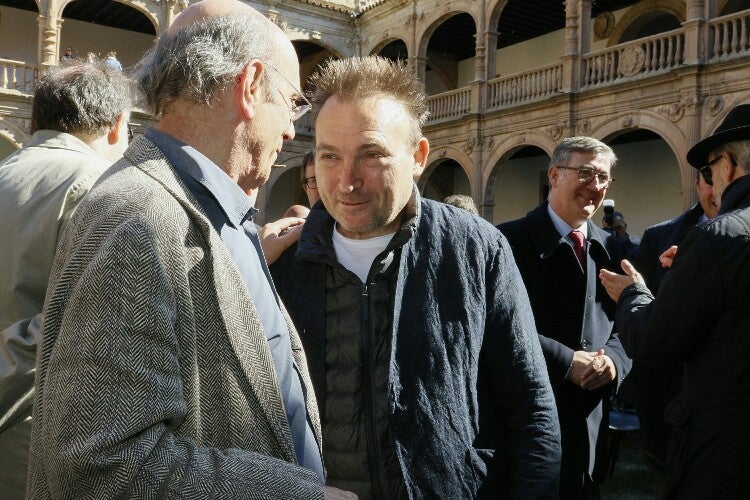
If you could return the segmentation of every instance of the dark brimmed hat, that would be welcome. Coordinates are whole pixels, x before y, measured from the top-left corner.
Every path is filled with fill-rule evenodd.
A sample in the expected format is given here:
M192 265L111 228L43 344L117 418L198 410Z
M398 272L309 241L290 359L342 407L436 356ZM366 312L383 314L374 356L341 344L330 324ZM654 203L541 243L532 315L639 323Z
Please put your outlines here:
M742 140L750 140L750 104L743 104L733 109L726 117L722 123L713 134L694 145L687 154L687 161L695 168L700 169L708 163L708 154L717 148L727 143Z

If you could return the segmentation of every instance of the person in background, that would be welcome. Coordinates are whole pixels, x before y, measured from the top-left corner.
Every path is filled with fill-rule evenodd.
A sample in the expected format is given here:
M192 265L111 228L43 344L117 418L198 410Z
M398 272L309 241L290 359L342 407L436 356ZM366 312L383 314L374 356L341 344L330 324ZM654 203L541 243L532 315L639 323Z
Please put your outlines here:
M616 237L593 224L590 219L602 203L612 179L611 170L616 162L616 156L609 146L592 137L572 137L561 140L553 152L548 173L550 188L548 199L524 217L498 226L508 240L528 292L557 404L562 436L562 464L559 496L564 499L590 499L599 497L599 485L606 472L607 433L610 398L630 369L631 363L620 343L614 324L615 303L608 297L597 277L598 270L605 268L615 269L624 254L622 243Z
M105 64L118 71L122 72L123 68L116 56L116 51L110 51L105 58L104 61Z
M317 186L315 171L315 166L314 162L315 154L314 150L309 150L304 156L299 168L300 168L300 182L308 198L309 206L312 207L320 198Z
M413 173L424 168L430 145L420 131L428 112L423 86L405 64L378 57L331 60L311 78L316 109L315 173L321 200L314 205L302 229L301 239L272 266L277 289L289 308L311 364L311 376L321 411L324 453L330 485L356 492L361 499L448 498L544 498L556 495L559 466L558 420L526 293L506 242L489 223L458 208L421 198L413 180Z
M61 62L64 63L69 63L73 61L74 59L73 51L72 47L67 47L62 56L61 57Z
M471 213L478 215L478 210L475 204L473 199L469 196L465 195L456 194L446 197L443 201L444 203L458 207L463 209Z
M3 458L0 470L0 482L3 486L2 497L8 499L24 498L31 427L36 353L40 338L41 313L57 244L75 209L100 175L121 156L127 146L127 125L132 104L130 83L124 76L103 65L72 64L49 70L39 81L32 105L32 136L28 144L2 161L0 168L0 230L4 236L0 240L0 375L0 454Z
M626 276L603 271L599 275L609 295L618 302L616 316L624 346L633 359L655 367L683 365L682 387L679 394L669 405L665 419L673 427L666 457L665 498L693 499L716 498L744 498L750 490L750 477L745 469L750 457L750 435L747 431L750 393L750 365L747 354L750 350L750 175L750 103L732 109L714 133L696 144L687 154L687 161L700 172L711 172L703 178L712 186L714 196L721 200L718 217L693 226L679 239L678 247L659 257L668 267L655 296L647 287L643 277L627 259L621 263Z
M284 142L294 138L293 121L310 109L299 89L299 65L293 45L279 28L254 9L237 0L203 0L185 8L140 61L136 74L150 112L160 121L133 140L121 160L106 171L78 207L61 237L49 282L38 360L27 498L271 498L302 499L353 498L351 494L324 487L318 411L299 338L275 292L252 220L255 213L252 196L267 180Z

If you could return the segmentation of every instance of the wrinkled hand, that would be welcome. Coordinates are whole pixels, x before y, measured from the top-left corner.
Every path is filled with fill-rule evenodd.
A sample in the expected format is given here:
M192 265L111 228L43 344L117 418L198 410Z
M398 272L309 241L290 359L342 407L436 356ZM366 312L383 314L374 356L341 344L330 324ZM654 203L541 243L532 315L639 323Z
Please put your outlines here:
M663 268L667 268L671 267L673 261L676 255L678 248L676 245L673 245L669 248L659 256L659 260Z
M358 500L358 496L354 493L338 489L338 488L327 486L324 489L324 500Z
M595 353L592 353L593 359L583 373L580 384L581 388L589 390L596 390L608 384L614 380L616 376L616 369L614 363L610 357L606 355L604 349L601 349Z
M607 293L613 301L618 302L622 291L627 287L635 283L639 283L644 284L645 282L642 276L632 265L626 258L621 261L621 266L626 275L622 275L611 272L605 269L601 269L599 273L599 278Z
M305 219L294 217L287 217L266 224L258 230L259 239L268 265L270 265L276 261L286 249L299 240L301 232Z
M568 374L568 380L577 385L581 385L582 378L587 368L594 358L594 353L583 351L575 351L573 357L572 365Z

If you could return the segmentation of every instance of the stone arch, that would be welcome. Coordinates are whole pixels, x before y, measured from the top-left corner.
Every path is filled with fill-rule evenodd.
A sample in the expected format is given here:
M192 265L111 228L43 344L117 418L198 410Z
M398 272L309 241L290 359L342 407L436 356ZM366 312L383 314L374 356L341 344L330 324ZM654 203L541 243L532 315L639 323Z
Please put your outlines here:
M473 163L470 157L459 148L451 145L438 146L433 149L428 156L425 168L418 179L417 184L420 192L423 192L429 177L440 164L445 160L453 160L459 164L469 181L472 193L474 193L475 189L473 178Z
M31 139L31 135L19 126L8 119L0 116L0 135L1 135L10 142L20 148Z
M614 172L615 184L608 190L607 197L618 200L618 211L625 213L631 228L631 234L636 234L650 225L677 215L695 201L695 170L686 162L685 154L690 145L683 131L668 118L656 112L647 110L642 112L608 119L587 134L611 145L616 150L619 160ZM653 143L651 137L622 142L625 136L644 131L658 136L658 141ZM643 175L649 179L648 183L643 183ZM652 207L645 211L642 207Z
M309 33L297 31L288 31L285 33L291 42L306 42L312 44L317 45L333 54L337 58L347 57L349 52L344 49L335 47L334 45L324 42L320 38L313 36Z
M371 55L375 55L379 54L379 52L392 43L398 41L402 42L406 48L407 52L407 58L412 56L412 54L409 54L409 46L404 39L399 37L387 36L375 44L367 53Z
M487 29L494 31L496 30L501 18L503 11L508 4L512 0L498 0L492 4L488 5L487 25Z
M110 1L120 3L134 9L144 15L152 24L157 35L162 31L159 30L166 28L165 26L161 26L163 22L161 13L155 9L153 2L147 2L144 0L112 0ZM63 0L56 5L57 9L49 14L58 19L62 19L62 15L66 7L70 4L76 1L86 1L84 0Z
M467 14L471 16L475 23L475 33L481 33L483 29L479 24L477 20L479 16L474 12L475 8L474 2L460 1L458 2L446 2L441 9L437 9L427 17L422 24L425 28L417 32L417 54L422 56L426 55L427 48L431 37L439 26L444 22L450 18L460 14Z
M486 164L492 167L484 169L482 180L482 186L484 186L484 192L482 195L482 203L494 203L494 189L495 179L499 166L509 158L517 151L523 147L534 146L545 151L549 157L557 144L552 138L540 131L536 130L526 130L515 134L511 134L498 143L490 152Z
M625 33L630 27L640 19L644 19L661 13L674 16L681 23L685 22L686 18L686 9L683 0L645 0L629 8L620 20L616 23L610 36L607 41L607 47L618 44Z

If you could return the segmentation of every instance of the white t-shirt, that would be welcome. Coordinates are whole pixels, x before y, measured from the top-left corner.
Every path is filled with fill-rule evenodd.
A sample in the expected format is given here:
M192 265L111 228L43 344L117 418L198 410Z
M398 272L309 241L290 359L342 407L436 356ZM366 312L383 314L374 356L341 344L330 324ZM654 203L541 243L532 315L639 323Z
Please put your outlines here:
M340 234L334 226L332 239L337 259L339 263L359 277L362 282L366 283L368 273L376 256L380 254L387 246L395 233L392 233L367 239L350 239Z

